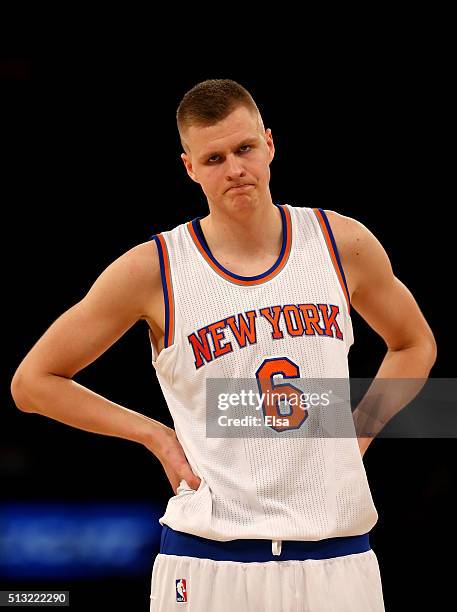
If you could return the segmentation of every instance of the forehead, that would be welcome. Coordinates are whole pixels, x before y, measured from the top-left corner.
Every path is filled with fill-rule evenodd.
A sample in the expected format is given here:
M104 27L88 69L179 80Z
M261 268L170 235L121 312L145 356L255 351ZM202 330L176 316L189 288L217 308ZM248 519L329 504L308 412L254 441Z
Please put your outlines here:
M191 125L188 129L186 135L186 140L192 152L200 157L213 152L228 149L247 139L255 139L260 137L260 130L259 119L257 113L245 107L238 107L224 119L214 125L206 126L197 126Z

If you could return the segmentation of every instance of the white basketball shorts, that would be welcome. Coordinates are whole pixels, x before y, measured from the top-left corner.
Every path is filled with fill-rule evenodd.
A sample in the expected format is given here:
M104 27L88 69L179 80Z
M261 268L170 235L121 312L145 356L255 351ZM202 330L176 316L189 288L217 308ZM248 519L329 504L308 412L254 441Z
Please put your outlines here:
M161 547L153 565L151 589L151 612L246 612L384 612L382 585L377 557L369 545L368 534L346 538L335 538L310 542L282 541L280 556L271 553L271 540L234 540L227 542L219 542L176 531L163 525Z

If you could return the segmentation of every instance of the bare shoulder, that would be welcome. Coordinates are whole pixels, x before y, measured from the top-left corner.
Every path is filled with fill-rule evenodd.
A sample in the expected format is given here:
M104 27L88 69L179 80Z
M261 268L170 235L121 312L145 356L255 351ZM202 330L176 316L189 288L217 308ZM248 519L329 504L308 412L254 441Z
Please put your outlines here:
M387 275L391 274L390 262L386 253L379 241L363 223L355 219L331 210L325 210L333 233L347 282L351 298L362 277L377 267L386 270Z
M106 276L111 276L113 280L117 279L128 283L141 284L143 281L148 282L157 277L160 279L160 269L157 249L154 242L152 241L138 244L126 251L122 253L115 259L104 269L99 278Z
M388 254L379 240L365 225L358 221L332 211L326 211L339 250L351 297L351 304L374 331L383 339L390 350L398 350L411 347L416 344L426 348L423 359L432 364L436 358L436 342L432 332L411 292L395 274Z
M143 306L140 319L148 319L151 315L151 306L162 291L160 265L158 253L155 241L151 240L135 246L121 255L111 266L119 268L121 274L131 281L131 289L136 293L136 297Z
M123 317L128 320L148 319L151 305L157 300L161 286L160 268L156 244L152 241L139 244L124 252L105 267L95 280L87 293L80 303L102 316L111 311L113 317Z
M144 277L145 280L153 280L160 281L160 266L157 248L155 242L151 240L139 244L133 247L121 255L117 261L122 262L134 273L138 274L140 279Z
M146 242L138 244L127 252L123 256L136 278L137 290L141 306L141 313L139 318L145 320L148 325L158 352L163 348L163 341L165 324L164 315L165 308L161 273L159 257L157 247L155 241L151 240Z
M345 258L357 251L357 246L362 244L367 238L369 231L362 223L357 220L332 210L325 210L338 248L339 253L341 258Z
M19 366L14 380L17 389L25 381L35 379L37 375L49 373L69 378L94 361L107 350L140 319L148 319L151 308L160 309L160 270L154 244L142 243L125 252L107 266L96 279L85 296L56 319L27 354Z

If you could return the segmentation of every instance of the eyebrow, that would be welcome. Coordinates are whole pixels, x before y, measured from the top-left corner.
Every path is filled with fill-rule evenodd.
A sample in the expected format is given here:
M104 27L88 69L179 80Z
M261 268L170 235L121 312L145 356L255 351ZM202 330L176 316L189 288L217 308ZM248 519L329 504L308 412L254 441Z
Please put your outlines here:
M246 138L241 141L235 146L235 150L239 149L240 147L249 143L255 142L258 138L257 136L251 136ZM201 155L198 159L201 161L212 157L216 155L219 155L224 154L220 151L214 150L216 151L210 151Z

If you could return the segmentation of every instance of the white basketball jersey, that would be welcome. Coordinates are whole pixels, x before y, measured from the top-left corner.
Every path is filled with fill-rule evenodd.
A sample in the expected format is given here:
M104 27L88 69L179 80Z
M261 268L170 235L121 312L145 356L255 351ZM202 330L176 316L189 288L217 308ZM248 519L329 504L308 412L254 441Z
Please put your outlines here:
M329 223L324 210L280 205L283 228L282 249L275 264L263 274L253 277L239 276L224 268L210 253L197 218L153 237L159 252L165 301L165 346L158 356L152 342L153 365L174 422L177 437L193 470L202 480L197 492L182 481L177 494L171 498L160 522L176 530L220 541L244 538L283 540L314 540L367 533L377 523L378 515L372 499L356 437L306 436L307 419L295 408L291 429L294 436L284 437L284 429L268 427L269 435L246 435L246 430L237 437L207 437L207 418L217 418L218 406L206 403L207 379L270 379L272 389L281 380L292 377L304 379L349 379L347 355L353 340L348 289Z

